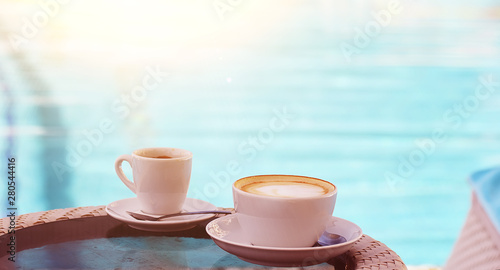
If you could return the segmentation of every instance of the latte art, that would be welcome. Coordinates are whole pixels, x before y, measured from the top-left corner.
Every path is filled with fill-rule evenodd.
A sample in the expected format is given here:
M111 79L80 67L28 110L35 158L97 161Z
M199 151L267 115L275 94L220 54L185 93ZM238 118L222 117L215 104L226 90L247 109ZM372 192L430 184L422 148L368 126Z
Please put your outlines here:
M259 195L269 196L276 197L289 198L312 197L321 196L328 193L328 190L321 186L310 183L305 182L283 181L266 181L264 182L252 182L241 187L241 190L254 194Z

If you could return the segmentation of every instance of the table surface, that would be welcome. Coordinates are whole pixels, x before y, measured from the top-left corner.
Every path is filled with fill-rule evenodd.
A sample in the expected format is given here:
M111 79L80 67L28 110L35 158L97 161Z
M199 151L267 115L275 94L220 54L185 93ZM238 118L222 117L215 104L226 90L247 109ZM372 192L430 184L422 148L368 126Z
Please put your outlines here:
M134 229L123 223L112 218L104 213L102 209L94 216L85 215L69 218L67 214L52 221L45 221L28 226L18 224L15 235L16 239L16 260L15 265L6 259L10 256L2 250L2 256L0 260L0 269L12 269L16 267L27 269L33 268L60 269L114 269L119 268L142 269L185 268L263 268L266 267L245 262L219 248L210 238L204 229L210 219L189 230L174 232L150 232ZM388 269L407 269L395 253L384 245L368 236L363 236L364 242L357 247L359 251L354 249L325 263L310 267L325 269L361 269L356 266L355 258L365 256L358 261L371 260L362 249L366 249L372 254L374 250L380 249L375 256L375 263L386 265ZM0 219L0 245L6 247L12 234L6 233L6 225L9 218ZM19 216L20 223L27 218ZM388 262L383 264L385 255ZM48 216L41 213L42 218ZM396 266L391 264L396 260ZM76 213L73 209L69 213Z

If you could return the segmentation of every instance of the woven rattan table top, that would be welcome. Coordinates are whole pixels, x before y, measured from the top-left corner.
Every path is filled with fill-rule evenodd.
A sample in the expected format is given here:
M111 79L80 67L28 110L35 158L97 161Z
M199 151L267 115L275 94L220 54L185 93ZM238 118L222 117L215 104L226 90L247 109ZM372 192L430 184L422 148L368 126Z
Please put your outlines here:
M8 260L9 256L8 250L2 254L0 266L1 269L12 269L18 267L35 267L50 268L55 264L44 264L48 257L53 260L66 263L54 265L65 268L116 268L112 252L118 252L120 247L107 243L108 249L103 251L102 247L97 255L92 255L93 264L86 264L77 258L84 256L91 256L82 251L82 246L97 248L103 244L97 239L116 239L120 237L135 237L140 245L148 245L149 241L159 241L153 238L160 235L165 242L165 236L177 239L184 237L205 243L211 243L202 225L186 231L171 233L156 233L144 232L133 229L124 224L109 217L105 211L105 206L91 206L85 207L58 209L17 216L14 223L9 217L0 219L0 246L8 249L13 237L15 237L15 252L18 256L15 263ZM312 267L318 268L355 269L406 269L405 265L399 256L384 244L365 234L348 252L334 258L327 263ZM37 252L42 254L36 262L32 258L29 263L37 265L23 265L21 253L29 251L32 257ZM54 249L56 244L80 241L77 248L73 245L61 246L64 251ZM226 261L222 261L218 266L235 268L231 261L237 258ZM9 233L9 226L11 232L13 227L16 233ZM136 267L140 267L141 263L138 259ZM91 240L96 242L82 243ZM126 264L133 268L134 264ZM184 265L177 265L180 269ZM200 244L194 241L194 245ZM212 267L208 264L207 269Z

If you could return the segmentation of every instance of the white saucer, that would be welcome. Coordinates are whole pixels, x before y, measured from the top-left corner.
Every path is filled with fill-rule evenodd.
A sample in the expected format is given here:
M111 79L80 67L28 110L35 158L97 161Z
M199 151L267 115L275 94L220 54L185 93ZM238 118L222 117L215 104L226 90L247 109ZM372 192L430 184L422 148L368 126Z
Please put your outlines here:
M210 214L190 215L174 217L159 221L143 221L135 219L124 211L128 211L141 213L138 204L137 197L119 200L111 203L106 206L106 212L112 217L126 223L131 227L136 229L148 231L167 232L186 230L194 227L199 223L215 216L215 214ZM208 202L192 198L186 198L185 202L183 206L183 211L191 211L214 210L218 208L216 206Z
M354 243L361 238L362 234L361 228L352 222L336 217L332 217L327 226L326 232L338 234L346 238L347 242L330 246L326 246L295 248L283 248L256 246L252 245L247 237L242 231L238 221L237 214L233 214L216 219L210 222L206 227L207 232L219 247L245 261L252 263L269 266L277 266L298 267L312 265L322 263L349 250Z

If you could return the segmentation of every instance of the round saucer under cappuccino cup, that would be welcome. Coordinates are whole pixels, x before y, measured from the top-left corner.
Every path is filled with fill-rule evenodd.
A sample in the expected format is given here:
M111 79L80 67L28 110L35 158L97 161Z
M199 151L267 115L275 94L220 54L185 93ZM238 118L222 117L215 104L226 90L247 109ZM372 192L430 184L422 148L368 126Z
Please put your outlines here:
M337 191L336 186L327 181L311 177L290 175L259 175L242 178L233 183L233 193L234 205L239 224L251 243L256 246L277 247L310 247L314 245L325 229L327 223L331 217L335 206Z
M141 211L150 214L160 214L160 215L177 213L181 211L186 197L190 181L192 161L192 152L177 148L155 147L157 148L145 148L136 150L130 155L122 155L117 158L115 162L115 170L120 179L130 190L136 194ZM132 168L133 182L128 179L123 172L122 167L123 161L127 161Z

